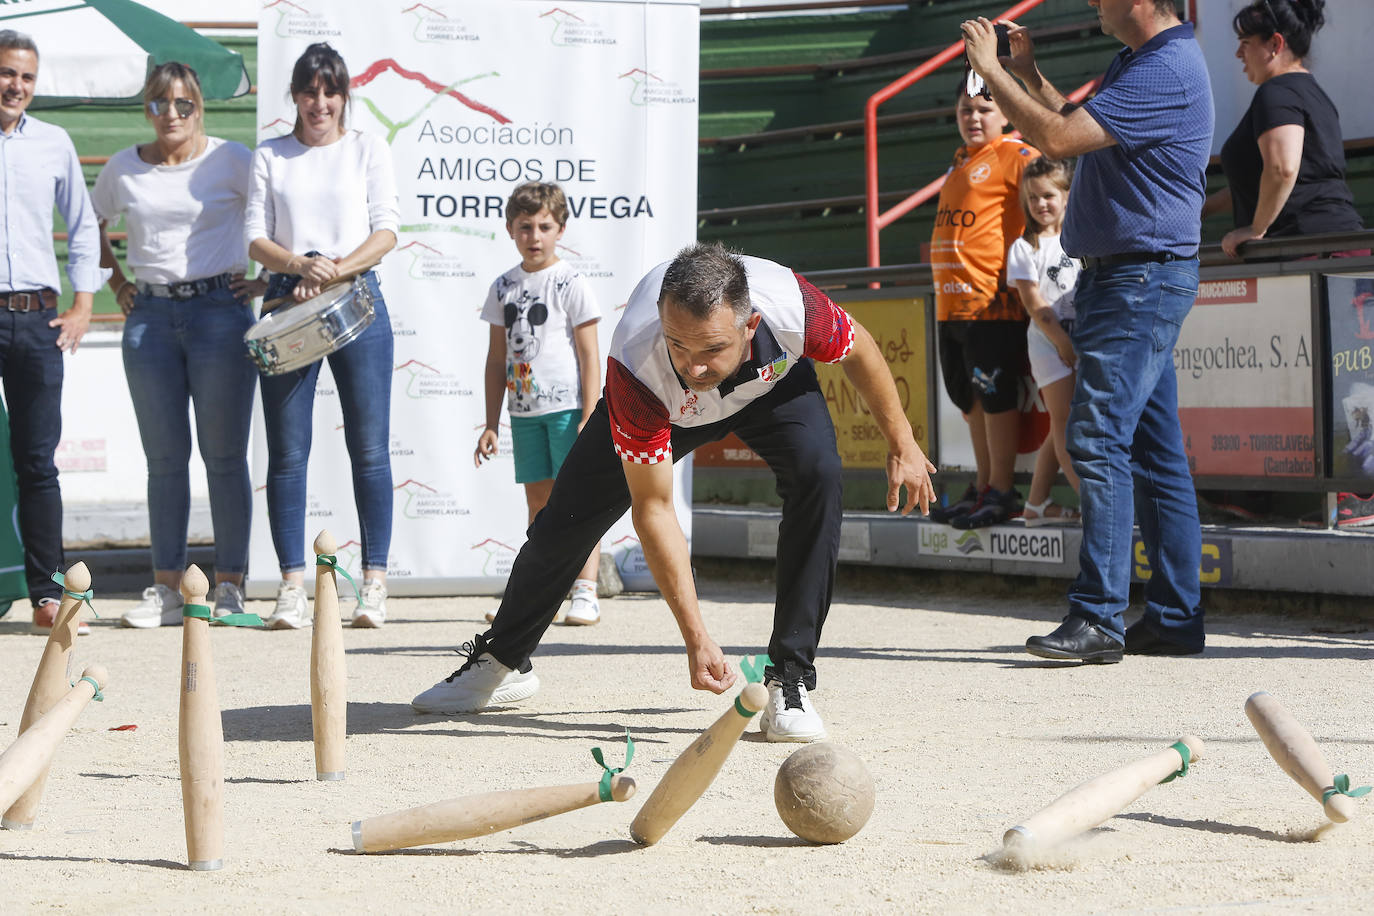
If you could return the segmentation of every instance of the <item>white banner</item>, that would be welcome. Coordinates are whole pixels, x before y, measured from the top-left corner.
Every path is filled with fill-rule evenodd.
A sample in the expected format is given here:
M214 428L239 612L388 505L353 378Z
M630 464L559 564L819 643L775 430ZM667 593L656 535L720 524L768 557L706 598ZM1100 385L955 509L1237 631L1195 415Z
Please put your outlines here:
M566 191L572 213L558 253L589 279L601 306L601 366L621 307L643 273L695 238L698 11L696 3L536 0L359 3L337 0L284 3L263 1L259 21L259 141L290 132L296 114L287 92L292 64L309 43L326 40L345 57L352 80L349 126L385 137L391 148L400 196L401 228L398 245L379 270L396 340L391 423L395 508L388 577L391 594L490 593L502 587L526 530L525 495L514 482L508 427L503 417L499 458L476 470L471 457L484 422L483 373L489 327L478 317L490 282L521 260L504 227L503 204L514 186L530 180L557 181ZM339 561L353 574L360 572L358 530L338 397L326 364L317 386L305 539L328 527L339 543ZM277 564L267 525L265 436L257 418L253 463L255 494L250 593L263 596L276 586ZM632 589L654 587L627 519L620 522L603 541ZM683 461L677 478L678 515L690 534L690 465Z

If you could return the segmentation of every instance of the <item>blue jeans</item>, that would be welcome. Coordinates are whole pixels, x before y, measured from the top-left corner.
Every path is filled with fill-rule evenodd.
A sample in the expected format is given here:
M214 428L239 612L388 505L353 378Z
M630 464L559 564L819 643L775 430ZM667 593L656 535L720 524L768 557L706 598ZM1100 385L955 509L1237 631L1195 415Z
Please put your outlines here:
M1072 338L1079 355L1075 388L1067 428L1067 448L1079 477L1083 531L1079 574L1069 590L1070 614L1083 617L1124 642L1123 612L1129 603L1133 518L1138 523L1152 574L1145 587L1145 622L1155 634L1183 646L1201 649L1204 639L1199 573L1201 541L1195 494L1179 425L1173 348L1198 290L1197 260L1120 265L1082 272L1074 299L1077 315Z
M61 403L64 373L63 354L55 345L61 329L47 326L57 313L51 308L24 313L0 309L0 368L10 424L10 444L18 490L17 519L25 556L25 570L30 599L36 605L42 598L61 598L61 588L49 578L53 572L65 569L62 539L63 508L54 454L61 436Z
M256 372L243 344L243 335L253 323L252 309L226 288L187 300L138 295L126 321L122 341L123 362L148 467L147 494L154 570L183 570L187 561L186 541L190 507L190 476L191 432L188 404L194 404L197 444L205 465L215 543L216 573L241 574L246 570L249 546L252 490L247 455Z
M364 274L373 294L376 316L372 324L357 338L327 357L337 387L343 416L345 442L350 458L364 570L386 570L391 535L393 504L389 426L394 340L388 313L375 273ZM282 574L304 569L307 462L311 446L314 395L322 360L309 366L277 376L263 376L261 386L268 449L267 498L270 529Z

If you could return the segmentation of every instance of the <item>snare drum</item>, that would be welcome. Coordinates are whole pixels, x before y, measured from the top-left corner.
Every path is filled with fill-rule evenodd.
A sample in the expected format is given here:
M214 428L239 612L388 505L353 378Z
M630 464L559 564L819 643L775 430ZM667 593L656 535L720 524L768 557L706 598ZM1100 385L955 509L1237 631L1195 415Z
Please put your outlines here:
M261 317L244 336L249 355L264 375L278 375L305 367L338 350L356 338L373 322L375 315L372 291L365 277L359 276L348 285L331 288L310 299L278 308Z

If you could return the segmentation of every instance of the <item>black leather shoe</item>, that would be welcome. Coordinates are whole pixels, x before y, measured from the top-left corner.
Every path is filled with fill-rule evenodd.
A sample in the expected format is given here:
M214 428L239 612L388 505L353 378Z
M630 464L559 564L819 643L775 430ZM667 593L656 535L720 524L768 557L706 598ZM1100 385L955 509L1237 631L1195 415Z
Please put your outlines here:
M1201 654L1204 650L1202 646L1192 647L1169 640L1159 636L1148 625L1143 618L1125 629L1125 653L1135 655L1172 656L1184 656Z
M1060 660L1077 660L1091 664L1118 664L1123 658L1123 646L1098 626L1090 623L1083 617L1069 615L1055 631L1048 635L1031 637L1026 642L1026 651L1037 657Z

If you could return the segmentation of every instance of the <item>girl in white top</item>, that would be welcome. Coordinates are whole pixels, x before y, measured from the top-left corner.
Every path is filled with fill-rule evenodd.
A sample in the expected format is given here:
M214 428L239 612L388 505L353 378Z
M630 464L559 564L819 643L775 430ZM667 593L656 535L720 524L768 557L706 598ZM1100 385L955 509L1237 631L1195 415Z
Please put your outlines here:
M1078 511L1052 503L1049 492L1060 469L1076 492L1079 484L1066 450L1065 431L1074 386L1076 357L1069 333L1074 317L1073 295L1081 265L1064 253L1059 240L1072 174L1070 162L1040 157L1029 164L1021 177L1020 196L1026 219L1024 235L1010 246L1007 258L1007 279L1014 284L1031 318L1026 335L1032 374L1051 418L1051 433L1039 451L1030 489L1022 514L1027 527L1070 522L1078 518Z
M266 299L289 294L298 302L317 296L328 283L357 274L372 293L376 318L361 335L327 357L339 392L357 507L364 579L352 625L376 628L385 621L386 576L392 521L389 415L394 341L388 314L373 267L396 245L398 202L389 148L379 139L345 127L350 77L341 55L325 42L310 45L294 65L290 89L298 113L292 134L261 143L254 154L246 231L251 256L274 274ZM320 361L293 372L263 377L261 384L269 459L267 481L269 522L282 576L270 628L310 626L304 582L306 475L315 387Z
M204 135L202 92L194 69L174 61L155 67L144 86L145 115L155 130L154 142L123 149L111 158L98 176L91 198L101 226L102 266L113 270L109 283L126 318L122 343L124 367L148 465L148 506L155 583L121 619L123 625L142 628L181 624L183 607L178 585L185 568L190 499L189 461L192 436L187 402L194 403L198 447L205 463L215 542L214 613L219 616L243 611L242 579L247 563L252 491L246 454L256 373L246 360L242 338L254 319L248 303L266 284L244 279L247 259L243 230L251 153L245 146ZM104 229L122 215L128 230L127 260L134 279L125 277Z

